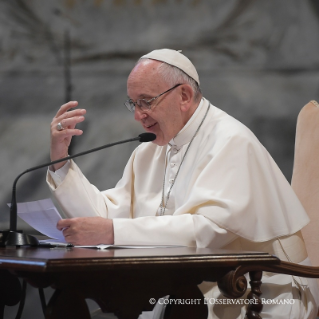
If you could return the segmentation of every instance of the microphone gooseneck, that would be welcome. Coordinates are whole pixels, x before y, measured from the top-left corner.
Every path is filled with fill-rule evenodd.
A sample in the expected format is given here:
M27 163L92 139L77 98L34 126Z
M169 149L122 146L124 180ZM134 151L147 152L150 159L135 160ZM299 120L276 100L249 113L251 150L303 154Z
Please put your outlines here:
M4 246L7 245L11 246L34 245L38 245L38 241L35 237L17 232L17 210L16 191L16 187L17 183L21 176L29 172L42 168L46 167L84 155L94 152L117 145L122 144L129 142L135 141L144 142L148 142L152 141L156 139L156 135L152 133L142 133L137 137L113 143L108 144L95 148L76 154L47 163L28 169L17 176L13 183L12 192L11 204L10 211L10 231L0 231L0 246Z

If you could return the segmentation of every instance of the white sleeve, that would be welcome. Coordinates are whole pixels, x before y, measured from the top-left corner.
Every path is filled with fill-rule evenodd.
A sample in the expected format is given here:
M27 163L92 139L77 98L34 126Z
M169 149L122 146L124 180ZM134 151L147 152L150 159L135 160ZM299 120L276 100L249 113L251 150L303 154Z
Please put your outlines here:
M59 204L64 213L67 218L80 217L88 217L99 216L107 218L119 217L120 218L128 218L132 216L131 210L132 170L132 165L134 157L134 151L124 171L123 177L118 184L117 187L107 191L101 192L93 185L89 182L75 163L70 159L70 167L66 175L61 184L57 186L54 181L50 172L47 173L47 183L53 195ZM111 212L109 215L109 208Z
M70 166L70 160L68 160L64 166L63 166L59 169L54 172L50 169L50 167L48 168L48 172L51 176L56 186L57 187L62 184L62 183L66 176L69 170Z
M170 215L162 216L149 216L132 219L124 218L117 218L113 219L114 235L114 244L119 245L177 245L204 248L202 247L220 248L235 240L238 236L233 233L221 228L210 220L201 215L184 214L175 216Z

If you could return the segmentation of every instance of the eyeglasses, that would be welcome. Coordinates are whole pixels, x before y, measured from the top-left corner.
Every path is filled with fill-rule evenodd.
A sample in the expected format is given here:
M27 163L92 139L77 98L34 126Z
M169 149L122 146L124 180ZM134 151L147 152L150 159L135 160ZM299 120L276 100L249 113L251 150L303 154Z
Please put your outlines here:
M135 112L136 105L138 106L141 111L149 111L151 108L151 103L158 98L168 92L183 84L179 83L181 84L177 84L171 88L164 92L154 97L149 100L143 99L138 99L135 103L132 99L128 99L124 104L130 112Z

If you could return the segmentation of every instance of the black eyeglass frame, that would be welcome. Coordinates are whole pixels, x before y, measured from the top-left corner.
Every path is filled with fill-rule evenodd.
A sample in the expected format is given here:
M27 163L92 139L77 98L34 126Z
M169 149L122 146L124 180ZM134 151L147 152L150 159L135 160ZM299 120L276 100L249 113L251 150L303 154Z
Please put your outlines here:
M139 99L135 102L131 99L126 100L124 103L124 104L130 112L135 112L135 109L136 105L143 111L147 111L151 110L151 103L158 98L163 95L176 88L181 85L182 85L182 83L178 83L180 84L177 84L171 88L160 94L155 97L154 97L149 100L143 99ZM140 101L144 101L147 106L147 107L141 105Z

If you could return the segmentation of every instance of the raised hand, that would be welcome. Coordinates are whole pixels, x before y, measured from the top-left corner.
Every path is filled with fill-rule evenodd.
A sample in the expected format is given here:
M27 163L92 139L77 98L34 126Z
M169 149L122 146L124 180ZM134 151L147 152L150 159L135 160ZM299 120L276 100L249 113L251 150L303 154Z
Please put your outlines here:
M69 109L74 108L78 105L78 101L71 101L61 106L59 110L53 119L51 123L51 142L50 153L51 161L57 160L68 156L68 149L71 142L72 136L77 135L82 135L83 131L75 128L76 124L77 124L85 120L84 115L87 111L84 109L75 109L71 111L68 111ZM53 165L54 171L62 167L66 163L64 162Z

